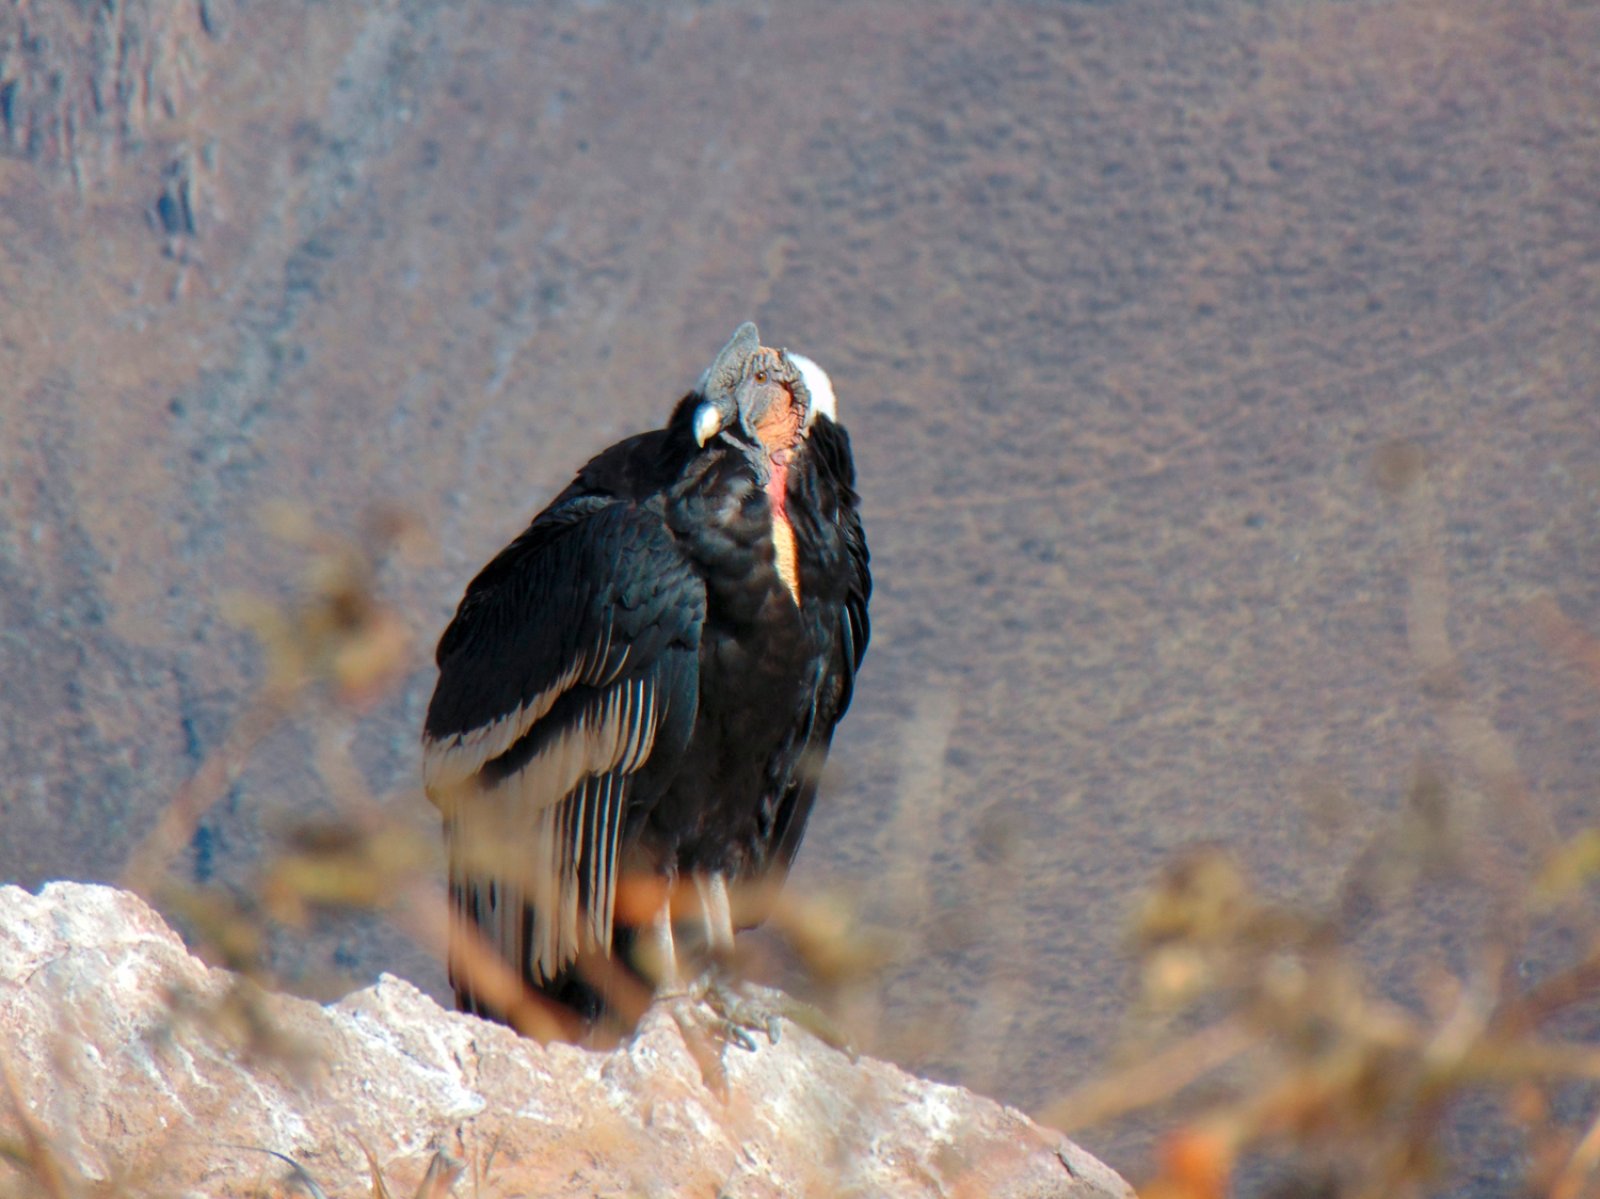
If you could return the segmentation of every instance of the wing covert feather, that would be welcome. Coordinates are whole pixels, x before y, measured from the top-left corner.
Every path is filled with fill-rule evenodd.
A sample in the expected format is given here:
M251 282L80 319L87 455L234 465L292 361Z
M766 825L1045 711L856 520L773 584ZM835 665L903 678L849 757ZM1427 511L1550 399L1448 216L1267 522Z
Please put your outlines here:
M574 688L603 687L625 675L648 675L668 651L696 651L705 609L704 589L656 513L619 502L584 497L545 514L489 564L470 585L438 648L440 675L424 726L424 781L437 803L527 736Z

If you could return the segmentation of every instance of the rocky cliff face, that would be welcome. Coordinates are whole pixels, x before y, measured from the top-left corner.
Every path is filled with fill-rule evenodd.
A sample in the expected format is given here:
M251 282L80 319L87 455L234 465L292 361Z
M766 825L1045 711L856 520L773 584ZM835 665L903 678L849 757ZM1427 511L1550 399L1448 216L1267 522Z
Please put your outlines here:
M102 887L54 883L35 896L15 887L0 888L0 1059L14 1091L0 1118L11 1144L30 1144L35 1184L50 1170L142 1194L236 1195L294 1174L281 1154L331 1196L368 1192L375 1167L396 1194L412 1193L439 1152L456 1160L470 1175L460 1194L560 1196L942 1196L1110 1199L1132 1195L1111 1170L1014 1111L956 1088L919 1080L886 1063L853 1059L786 1023L779 1041L725 1052L725 1095L710 1088L684 1037L698 1014L686 999L655 1007L633 1041L610 1053L529 1042L502 1027L441 1009L412 985L392 977L329 1006L257 990L194 959L154 912L132 895Z
M1277 891L1318 898L1383 835L1418 760L1447 762L1471 793L1496 794L1407 645L1407 595L1450 593L1450 642L1468 674L1458 701L1500 726L1560 831L1589 825L1600 759L1596 692L1541 640L1527 602L1545 598L1582 628L1600 628L1593 512L1600 500L1596 70L1600 9L1584 0L1471 0L1405 5L1328 0L888 5L815 0L679 2L0 0L0 880L120 879L130 850L228 736L268 669L228 607L238 593L280 600L297 582L302 556L264 533L262 516L288 500L337 533L383 501L404 505L434 537L432 557L387 565L379 582L412 635L403 682L341 733L368 788L431 839L415 741L431 680L426 654L468 578L596 448L658 422L736 322L747 317L831 370L856 448L878 579L873 647L792 883L849 892L866 922L893 927L899 952L847 1021L865 1048L929 1074L1038 1108L1097 1068L1126 1011L1125 921L1132 892L1182 845L1225 840ZM332 810L314 719L277 728L201 814L172 864L185 880L243 894L299 823ZM326 998L391 971L443 997L438 963L375 920L344 919L269 943L268 963L289 986ZM1405 976L1480 897L1476 887L1394 913L1371 950ZM1408 531L1374 482L1376 451L1399 438L1429 462L1432 511ZM1494 842L1534 836L1529 822L1483 805Z

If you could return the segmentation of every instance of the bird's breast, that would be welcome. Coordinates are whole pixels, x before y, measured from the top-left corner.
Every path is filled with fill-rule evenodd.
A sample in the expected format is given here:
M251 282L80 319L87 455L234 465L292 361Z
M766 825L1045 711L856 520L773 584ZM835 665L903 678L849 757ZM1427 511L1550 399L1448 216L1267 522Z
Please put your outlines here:
M748 462L729 458L715 464L669 502L669 524L706 583L710 610L739 625L772 618L774 604L788 611L777 619L793 620L800 600L800 555L795 528L787 512L787 489L793 467L786 455L758 473Z

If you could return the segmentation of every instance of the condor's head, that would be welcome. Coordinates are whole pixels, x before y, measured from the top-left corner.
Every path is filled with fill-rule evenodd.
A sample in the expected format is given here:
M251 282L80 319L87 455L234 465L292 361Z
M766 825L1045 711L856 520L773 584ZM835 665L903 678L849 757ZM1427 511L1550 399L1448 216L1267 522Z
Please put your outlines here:
M820 366L802 355L761 345L755 323L744 322L701 379L696 391L701 398L693 413L693 431L696 442L703 447L719 436L735 443L757 463L764 481L782 475L819 416L836 420L836 402L830 379Z

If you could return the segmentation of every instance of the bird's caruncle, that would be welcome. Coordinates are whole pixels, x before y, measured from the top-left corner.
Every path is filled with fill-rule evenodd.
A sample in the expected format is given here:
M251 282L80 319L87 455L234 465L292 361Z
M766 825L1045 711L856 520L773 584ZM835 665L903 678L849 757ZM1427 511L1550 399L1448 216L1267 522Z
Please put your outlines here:
M592 1021L609 1011L618 967L653 984L677 981L684 971L684 925L713 953L728 948L736 929L754 924L801 842L835 726L847 708L868 639L869 557L858 512L853 461L829 376L807 357L762 345L755 325L744 323L663 426L603 450L470 584L437 649L439 677L422 734L425 787L443 815L456 926L450 966L459 1001L468 1011L508 1019L472 966L478 949L495 955L529 986Z

